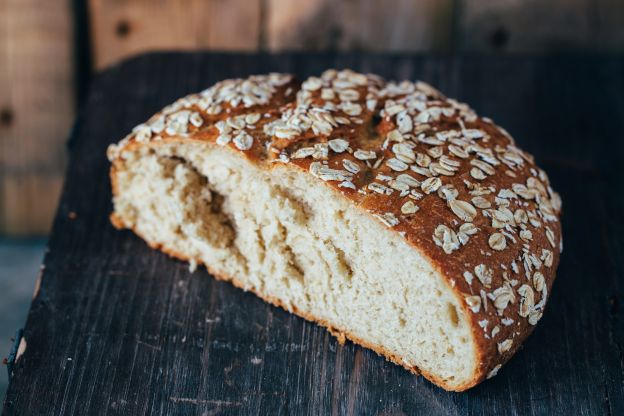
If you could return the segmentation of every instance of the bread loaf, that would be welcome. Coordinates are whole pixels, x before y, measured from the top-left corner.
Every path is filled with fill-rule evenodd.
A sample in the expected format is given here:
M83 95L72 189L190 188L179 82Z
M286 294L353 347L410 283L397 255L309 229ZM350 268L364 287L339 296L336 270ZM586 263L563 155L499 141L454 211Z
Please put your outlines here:
M517 350L543 314L561 252L560 199L550 186L546 173L535 165L533 157L519 149L506 131L423 82L392 82L347 70L329 70L300 84L290 75L272 74L223 81L200 93L180 99L134 129L130 135L108 149L114 205L111 221L116 227L131 229L151 246L194 265L203 264L216 276L302 317L327 327L342 342L348 338L449 390L463 391L494 375Z

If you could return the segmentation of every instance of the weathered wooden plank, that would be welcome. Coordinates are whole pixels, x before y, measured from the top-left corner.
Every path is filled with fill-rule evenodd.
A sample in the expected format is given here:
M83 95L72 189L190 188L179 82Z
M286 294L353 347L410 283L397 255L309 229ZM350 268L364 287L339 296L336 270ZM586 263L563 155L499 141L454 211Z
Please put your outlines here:
M295 0L269 0L267 4L266 17L266 34L268 47L272 50L355 50L378 51L445 51L450 49L451 44L453 0L431 0L412 2L398 0L382 1L370 0L348 1L315 0L302 2Z
M371 414L615 415L624 413L623 327L621 323L624 229L619 219L624 208L624 182L620 167L624 143L612 140L624 126L624 58L431 58L407 56L310 54L263 55L159 54L134 59L99 75L74 137L72 160L39 291L33 303L25 330L26 348L17 363L5 406L6 414ZM545 315L526 344L495 378L463 394L448 393L353 344L341 346L323 329L295 317L225 283L214 281L203 269L190 274L186 265L151 250L132 233L115 231L106 218L111 209L105 148L146 117L179 96L201 89L223 78L276 70L291 71L302 77L327 67L348 67L396 78L418 78L432 82L450 95L468 101L479 112L507 127L522 147L534 153L563 197L565 247L554 290Z
M546 52L586 51L597 52L620 52L624 50L624 3L617 0L555 0L547 1L531 0L527 1L463 0L458 3L457 50L468 51Z
M286 0L241 0L224 2L216 0L159 1L135 0L90 0L90 10L95 66L100 69L135 53L160 49L196 49L203 48L233 50L255 50L267 47L272 50L296 49L313 50L368 50L405 51L446 50L450 49L452 18L452 0L415 2L395 0L384 3L372 0L331 2L327 0L316 0L301 2Z
M48 233L58 197L65 165L65 149L63 145L74 117L73 101L71 12L69 2L60 0L42 2L33 0L0 0L0 123L0 233L21 234Z
M233 50L319 50L412 51L486 51L541 52L579 50L596 51L624 51L624 5L618 0L558 0L542 2L536 0L503 2L490 0L469 1L435 0L408 2L401 0L380 1L374 0L309 0L304 2L293 0L237 0L233 1L211 0L160 1L136 0L90 0L90 11L96 68L102 68L132 54L159 49L199 49L203 48Z
M146 0L89 0L93 57L96 69L100 69L140 52L171 49L199 49L204 48L228 50L257 50L260 34L260 8L261 0L162 0L158 1Z

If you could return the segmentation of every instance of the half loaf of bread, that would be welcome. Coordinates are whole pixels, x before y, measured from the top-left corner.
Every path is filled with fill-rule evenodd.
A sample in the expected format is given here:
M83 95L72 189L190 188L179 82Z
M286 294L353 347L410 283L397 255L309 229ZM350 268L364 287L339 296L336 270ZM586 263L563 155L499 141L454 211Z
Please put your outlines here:
M508 133L488 119L479 117L466 105L447 98L424 82L388 82L375 75L330 70L300 83L286 74L267 74L223 81L200 93L182 98L159 112L108 151L114 200L113 225L133 230L151 246L192 264L204 264L212 274L291 312L327 327L339 340L350 339L449 390L465 390L496 374L522 343L542 316L561 252L560 197L551 189L546 173L536 166L531 156L517 147Z

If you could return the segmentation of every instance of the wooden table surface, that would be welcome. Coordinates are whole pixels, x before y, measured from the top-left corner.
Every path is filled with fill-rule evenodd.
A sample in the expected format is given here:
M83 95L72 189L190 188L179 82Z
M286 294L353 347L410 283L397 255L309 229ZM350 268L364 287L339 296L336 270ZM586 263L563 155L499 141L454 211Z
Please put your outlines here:
M228 414L282 415L305 414L401 415L406 414L559 414L624 415L624 174L624 56L495 57L473 56L455 58L414 56L308 54L254 55L172 53L143 55L101 73L92 86L90 98L80 114L70 140L71 162L38 288L25 326L23 350L16 363L3 410L7 415L114 414L127 415ZM260 301L255 296L213 279L202 268L190 274L188 265L151 250L132 233L115 231L107 220L111 207L105 147L175 98L200 90L224 78L271 71L288 71L303 77L330 67L349 67L398 79L421 79L432 83L448 95L469 102L480 114L491 117L511 132L520 146L534 154L562 196L564 205L564 252L552 296L544 316L531 337L498 376L465 393L449 393L350 342L343 347L323 329Z

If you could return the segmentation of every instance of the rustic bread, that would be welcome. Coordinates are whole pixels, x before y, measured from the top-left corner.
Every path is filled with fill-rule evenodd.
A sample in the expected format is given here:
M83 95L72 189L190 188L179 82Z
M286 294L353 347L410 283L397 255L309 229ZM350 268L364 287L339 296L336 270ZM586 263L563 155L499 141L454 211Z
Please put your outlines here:
M134 129L132 133L108 150L114 199L113 225L131 229L152 246L192 264L203 264L216 276L305 318L325 326L342 341L346 338L369 348L446 389L463 391L494 375L519 347L542 315L561 252L560 198L551 188L546 174L535 165L532 157L518 148L508 133L488 119L479 117L466 105L447 98L423 82L387 82L374 75L328 70L319 77L311 77L300 84L289 75L273 74L223 81L200 93L180 99Z

